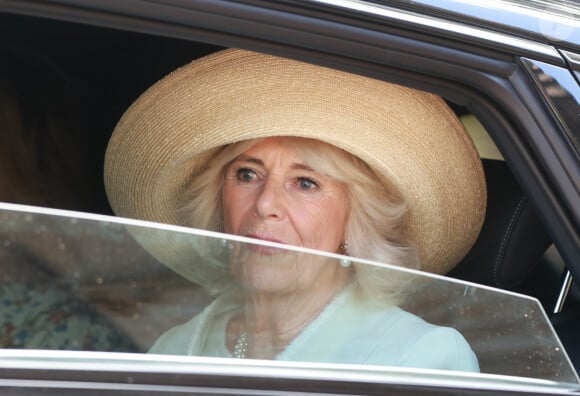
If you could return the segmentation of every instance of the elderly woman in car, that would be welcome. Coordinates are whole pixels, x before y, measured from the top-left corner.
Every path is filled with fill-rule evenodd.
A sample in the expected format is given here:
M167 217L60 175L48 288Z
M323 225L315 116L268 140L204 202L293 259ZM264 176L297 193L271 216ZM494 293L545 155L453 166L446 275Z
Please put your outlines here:
M485 211L485 186L481 164L472 143L457 118L440 97L401 86L309 64L241 50L225 50L206 57L180 68L150 88L127 110L114 131L106 156L105 179L111 204L118 215L223 232L269 243L239 245L225 239L218 243L229 247L225 266L189 253L193 247L180 243L155 244L141 237L142 244L170 268L219 295L205 310L186 323L167 330L150 350L159 353L398 366L473 371L478 371L477 359L465 339L454 329L434 326L397 307L407 284L398 282L393 273L357 263L354 257L438 273L445 273L461 259L477 237ZM283 244L332 253L325 255L307 255L298 250L279 249Z

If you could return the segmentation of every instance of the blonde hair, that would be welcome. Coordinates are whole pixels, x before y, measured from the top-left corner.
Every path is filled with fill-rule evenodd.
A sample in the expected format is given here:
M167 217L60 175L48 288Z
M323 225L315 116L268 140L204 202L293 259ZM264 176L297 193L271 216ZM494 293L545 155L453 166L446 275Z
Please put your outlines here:
M346 254L355 257L408 268L418 268L418 252L405 237L403 225L407 209L406 205L396 192L388 190L369 166L357 157L332 145L314 139L285 137L285 141L291 146L305 163L314 170L346 185L348 190L349 208L349 215L345 231ZM254 139L228 145L219 150L201 173L193 179L188 192L188 204L179 212L186 226L223 232L222 188L225 172L229 164L238 156L262 140ZM397 280L394 272L370 265L360 265L355 263L355 281L361 293L378 301L393 301L402 291L401 279Z

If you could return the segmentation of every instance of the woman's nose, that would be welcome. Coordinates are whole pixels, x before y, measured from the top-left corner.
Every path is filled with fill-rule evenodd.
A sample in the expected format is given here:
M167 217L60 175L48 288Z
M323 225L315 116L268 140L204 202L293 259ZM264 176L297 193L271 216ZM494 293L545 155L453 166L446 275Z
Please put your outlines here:
M256 201L256 213L262 218L273 218L278 219L284 217L284 207L285 197L283 185L274 181L269 180L263 184Z

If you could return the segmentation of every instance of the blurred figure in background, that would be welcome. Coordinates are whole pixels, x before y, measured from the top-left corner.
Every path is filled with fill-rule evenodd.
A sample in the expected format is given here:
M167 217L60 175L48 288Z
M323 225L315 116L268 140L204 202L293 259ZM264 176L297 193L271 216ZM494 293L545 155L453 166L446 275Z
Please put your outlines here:
M99 206L100 163L90 159L93 140L79 95L75 91L73 81L65 72L49 59L16 51L0 49L0 137L0 202L6 202L65 209L92 211ZM28 229L23 229L10 213L0 212L0 347L48 349L133 351L135 347L75 290L75 281L58 275L70 271L71 262L76 256L69 250L57 249L59 235L35 235Z

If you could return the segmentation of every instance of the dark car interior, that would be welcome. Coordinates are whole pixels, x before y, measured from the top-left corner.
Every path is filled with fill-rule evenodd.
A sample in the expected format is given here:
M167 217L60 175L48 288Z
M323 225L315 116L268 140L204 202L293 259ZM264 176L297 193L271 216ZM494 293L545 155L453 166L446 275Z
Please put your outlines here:
M22 115L19 120L2 121L3 144L0 148L0 165L4 175L0 175L0 201L67 209L112 215L102 183L102 166L105 147L117 120L136 97L158 79L179 66L220 48L215 46L196 42L32 17L0 14L0 97L3 109L11 106L10 97L17 98L17 111ZM539 299L578 370L580 366L580 343L575 339L580 332L580 292L574 283L561 312L553 313L566 269L533 205L521 189L505 161L483 159L488 186L488 210L482 232L475 246L449 276L490 286L523 293ZM460 116L469 110L450 103ZM19 127L11 129L4 126L11 124Z

